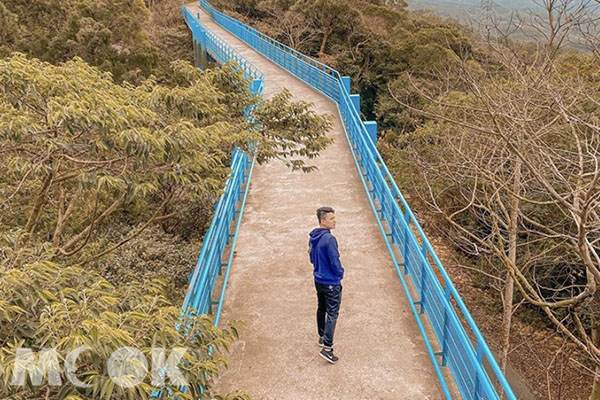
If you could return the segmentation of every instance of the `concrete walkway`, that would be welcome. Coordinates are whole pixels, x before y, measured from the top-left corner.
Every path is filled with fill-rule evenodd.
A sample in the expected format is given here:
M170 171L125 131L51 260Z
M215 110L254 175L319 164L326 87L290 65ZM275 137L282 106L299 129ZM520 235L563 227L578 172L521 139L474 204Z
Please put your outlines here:
M228 43L265 73L265 98L287 87L296 99L312 102L319 113L331 113L335 119L330 135L336 140L319 158L310 161L320 169L312 173L292 172L279 162L255 166L226 294L222 320L245 320L247 325L229 357L231 365L216 384L223 393L240 389L249 393L253 399L301 400L324 399L443 399L442 393L420 334L358 175L334 102L278 67L215 24L197 5L188 5L194 16L199 12L202 24ZM340 313L336 330L334 350L341 360L334 366L319 357L315 316L316 296L307 249L308 232L318 225L314 210L325 205L336 209L337 227L332 233L338 238L342 262L346 270Z

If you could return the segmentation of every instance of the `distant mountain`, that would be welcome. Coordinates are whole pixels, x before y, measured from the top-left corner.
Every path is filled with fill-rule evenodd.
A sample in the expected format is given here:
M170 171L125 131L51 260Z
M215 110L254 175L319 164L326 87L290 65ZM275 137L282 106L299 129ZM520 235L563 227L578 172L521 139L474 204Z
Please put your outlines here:
M540 6L541 0L406 0L410 9L429 9L437 13L449 12L455 16L461 13L471 14L476 9L481 8L482 3L492 4L495 9L502 13L518 10L518 11L529 10L540 11L544 9ZM588 0L580 0L580 3L589 3L589 7L598 11L598 5L593 2L588 2ZM577 2L573 2L575 5Z
M482 18L485 3L487 10L491 6L501 25L505 25L512 20L511 14L516 13L524 16L532 12L539 15L543 15L545 11L540 4L541 0L407 0L409 10L429 10L440 16L455 19L462 23L468 24L480 22L486 23ZM518 39L531 40L538 36L539 32L530 27L524 27L522 30L515 32L513 37ZM573 31L569 45L579 49L588 50L582 39L581 41L577 34ZM600 18L600 3L590 2L587 0L577 0L588 5L588 11Z
M410 10L426 9L430 10L441 16L462 19L469 17L482 8L482 0L407 0ZM533 0L496 0L492 1L486 0L485 3L489 4L491 3L498 14L506 14L516 10L522 11L527 9L536 10L540 10L540 5Z

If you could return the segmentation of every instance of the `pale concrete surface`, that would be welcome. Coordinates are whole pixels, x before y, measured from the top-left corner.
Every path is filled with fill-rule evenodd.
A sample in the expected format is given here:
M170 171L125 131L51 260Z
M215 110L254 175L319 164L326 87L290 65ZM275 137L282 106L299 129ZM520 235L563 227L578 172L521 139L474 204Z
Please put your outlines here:
M199 11L202 24L228 43L265 73L265 96L269 97L286 86L299 99L314 103L318 112L331 114L336 118L330 134L336 141L318 158L310 161L320 169L310 174L292 172L278 161L255 167L226 294L222 320L239 319L247 321L247 325L229 357L231 366L218 381L217 387L224 392L242 389L256 399L440 399L443 395L420 334L358 175L334 102L311 88L266 59L214 23L194 4L188 6L195 16ZM336 329L334 349L341 360L334 366L318 356L316 321L316 295L307 250L308 232L317 225L315 209L326 205L336 209L337 228L332 232L338 239L345 275L340 313Z

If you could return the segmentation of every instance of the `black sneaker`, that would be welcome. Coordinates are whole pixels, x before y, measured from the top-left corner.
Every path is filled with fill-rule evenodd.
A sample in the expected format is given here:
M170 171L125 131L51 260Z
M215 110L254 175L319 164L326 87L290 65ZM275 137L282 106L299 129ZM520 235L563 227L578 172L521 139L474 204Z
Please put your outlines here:
M319 337L319 338L318 342L319 346L323 347L324 345L324 341L323 337Z
M334 364L338 361L339 358L333 354L333 349L326 350L324 347L320 352L319 355L326 360L331 363Z

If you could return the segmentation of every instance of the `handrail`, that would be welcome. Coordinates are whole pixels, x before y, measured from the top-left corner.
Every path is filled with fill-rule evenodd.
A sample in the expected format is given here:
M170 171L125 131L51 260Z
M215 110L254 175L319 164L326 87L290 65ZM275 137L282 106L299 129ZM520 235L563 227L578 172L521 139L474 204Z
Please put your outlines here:
M264 73L258 68L244 58L232 47L209 30L203 28L198 19L194 17L190 11L182 4L182 13L186 22L192 33L194 38L205 45L204 51L207 51L216 60L221 63L225 63L232 59L238 64L239 68L242 68L246 77L250 77L255 80L264 80Z
M200 7L206 11L212 19L216 21L216 17L223 20L218 22L218 23L234 35L238 37L242 36L235 32L235 26L241 27L245 30L258 37L302 60L324 71L333 76L341 77L338 71L282 43L245 24L242 23L236 19L216 10L208 1L200 1ZM228 26L221 21L226 21L232 24ZM245 42L244 38L240 38Z
M207 314L211 312L213 304L218 306L213 319L213 325L217 326L219 322L237 237L242 218L256 156L247 154L237 148L232 152L231 171L224 187L224 192L219 198L214 207L214 212L209 228L204 236L201 251L196 264L189 279L188 286L181 310L182 317L189 314ZM201 44L203 51L208 51L218 62L225 63L232 59L236 61L236 68L242 68L246 78L251 79L250 90L258 95L262 95L264 84L264 75L261 71L238 54L234 49L211 32L203 28L198 21L182 3L181 11L185 21L192 32L193 40ZM212 298L218 275L222 275L224 266L226 269L218 301L213 301ZM233 241L230 246L228 259L226 263L222 262L223 255L232 237ZM151 398L162 398L163 390L159 389L152 392ZM235 223L234 234L230 233L231 222ZM179 323L177 329L188 329ZM187 392L188 388L181 387L182 392ZM204 389L201 385L197 388L202 392ZM241 200L239 208L235 205ZM163 369L162 374L167 373Z
M232 154L231 171L222 194L215 205L214 214L209 227L203 238L202 248L195 267L191 275L187 291L182 306L182 313L188 313L205 314L211 312L213 305L217 306L213 321L215 327L219 322L228 278L250 181L255 161L254 155L246 153L236 148ZM182 5L182 14L196 41L218 62L225 63L232 59L237 63L236 68L241 68L244 72L245 77L251 79L250 90L258 95L262 95L264 84L264 75L261 70L246 60L230 46L211 32L203 27L186 7ZM217 302L212 299L218 276L223 274L223 267L226 268L220 293ZM228 244L229 250L226 263L222 261ZM234 231L230 234L230 227L234 223ZM240 205L236 207L239 201Z
M215 22L266 57L335 101L364 185L384 239L400 277L427 347L446 397L451 398L450 391L435 357L440 357L441 367L448 365L461 396L468 399L500 399L502 392L508 399L517 400L480 331L392 176L369 134L350 95L350 88L339 72L259 32L253 28L216 10L205 0L200 0L199 5ZM433 343L423 325L422 314L427 316L437 343ZM396 259L394 248L402 254L402 263ZM405 276L410 277L411 289L405 280ZM414 292L418 297L418 301L412 301ZM440 351L432 351L435 344ZM388 232L383 224L385 220Z

